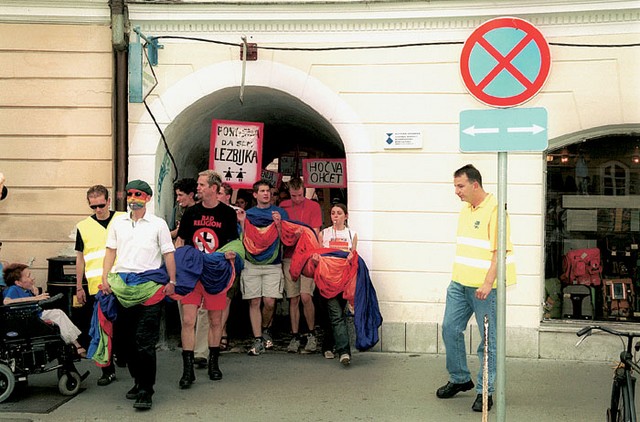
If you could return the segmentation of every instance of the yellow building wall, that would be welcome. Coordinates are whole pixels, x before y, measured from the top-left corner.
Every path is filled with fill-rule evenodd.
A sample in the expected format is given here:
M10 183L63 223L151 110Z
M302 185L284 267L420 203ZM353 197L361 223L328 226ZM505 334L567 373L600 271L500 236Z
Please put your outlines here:
M0 259L7 262L28 262L33 259L33 267L38 286L46 285L48 257L73 254L75 224L91 212L86 203L85 194L88 187L97 183L112 187L112 89L113 66L110 29L108 25L74 25L19 23L2 23L0 28L0 170L6 176L9 195L0 205L0 239L3 243Z

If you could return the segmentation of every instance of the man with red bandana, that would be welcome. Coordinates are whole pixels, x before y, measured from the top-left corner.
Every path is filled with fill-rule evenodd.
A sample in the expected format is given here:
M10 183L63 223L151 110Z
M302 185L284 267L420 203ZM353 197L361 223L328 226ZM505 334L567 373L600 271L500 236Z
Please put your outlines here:
M139 280L143 279L144 283L137 284L124 282L131 295L151 285L153 296L127 306L121 306L118 317L128 332L122 334L127 340L124 346L129 370L135 384L126 394L127 399L135 399L134 408L144 410L151 409L157 370L156 357L156 346L159 339L162 299L164 295L170 296L174 293L176 272L174 254L175 248L172 241L169 229L165 221L147 211L146 206L152 197L152 191L149 185L141 180L133 180L126 185L127 201L130 212L114 219L108 232L106 245L101 288L103 294L108 295L112 293L108 272L114 271L110 276L117 276ZM162 275L170 279L163 287ZM160 269L164 260L166 272Z

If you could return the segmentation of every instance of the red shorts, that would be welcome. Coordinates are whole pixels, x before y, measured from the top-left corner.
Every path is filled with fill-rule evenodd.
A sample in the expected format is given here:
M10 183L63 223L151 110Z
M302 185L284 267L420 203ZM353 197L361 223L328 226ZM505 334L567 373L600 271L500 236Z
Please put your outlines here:
M210 294L206 292L201 282L197 280L194 290L187 295L183 297L181 301L183 305L188 305L203 306L207 310L221 310L225 309L227 296L226 293Z

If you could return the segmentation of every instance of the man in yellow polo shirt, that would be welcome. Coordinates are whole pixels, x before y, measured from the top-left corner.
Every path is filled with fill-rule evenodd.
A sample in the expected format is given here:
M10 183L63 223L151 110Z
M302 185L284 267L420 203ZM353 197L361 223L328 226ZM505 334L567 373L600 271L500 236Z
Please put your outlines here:
M457 232L456 253L451 281L447 291L446 304L442 330L442 334L446 350L446 365L450 380L436 391L438 398L450 398L461 392L471 390L474 386L467 364L464 332L472 315L475 314L481 340L477 352L481 365L477 376L476 397L472 407L474 411L482 412L482 391L483 377L482 364L484 357L484 315L488 316L489 325L488 388L489 395L488 400L490 410L493 404L492 397L496 372L496 286L497 264L497 216L498 206L496 197L484 191L480 172L474 166L469 164L457 170L454 174L455 193L465 204L460 213ZM507 248L506 271L507 284L515 284L515 265L513 259L509 225L507 219Z
M87 199L89 207L93 210L94 214L77 223L76 248L76 295L80 304L86 304L93 310L94 297L99 290L98 286L102 282L103 260L105 254L107 230L114 216L124 213L120 212L110 211L110 201L108 189L101 185L93 185L87 192ZM99 386L106 386L115 380L115 367L111 358L108 367L102 367L102 375L97 382ZM82 286L83 276L86 277L89 294L88 298Z

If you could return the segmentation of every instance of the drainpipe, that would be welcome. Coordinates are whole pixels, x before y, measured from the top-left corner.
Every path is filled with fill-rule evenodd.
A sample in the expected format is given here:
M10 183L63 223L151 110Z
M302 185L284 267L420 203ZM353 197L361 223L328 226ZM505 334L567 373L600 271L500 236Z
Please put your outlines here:
M126 211L126 201L125 188L127 181L128 133L128 74L127 51L128 45L125 21L125 0L109 0L109 5L111 12L112 43L115 63L115 74L114 89L115 93L114 104L114 146L113 150L114 164L114 174L115 210Z

